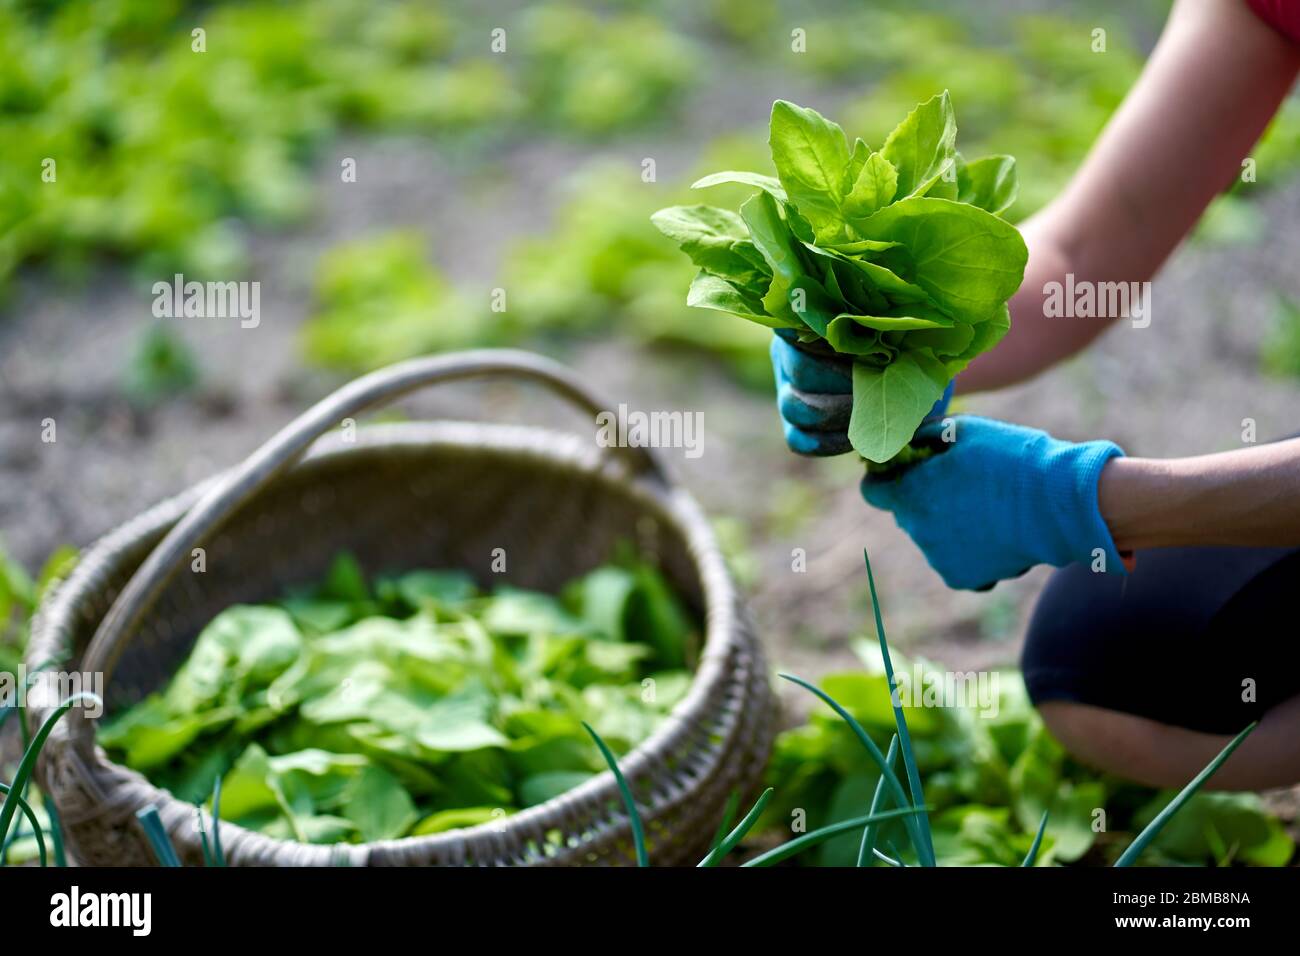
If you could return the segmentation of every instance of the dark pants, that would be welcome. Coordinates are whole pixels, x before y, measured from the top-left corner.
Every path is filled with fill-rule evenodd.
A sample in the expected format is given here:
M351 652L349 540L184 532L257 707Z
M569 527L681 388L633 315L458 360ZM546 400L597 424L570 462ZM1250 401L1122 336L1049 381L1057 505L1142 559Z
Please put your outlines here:
M1022 657L1025 681L1034 704L1057 700L1093 705L1199 731L1233 735L1264 712L1300 692L1300 548L1215 548L1159 548L1138 553L1137 570L1125 576L1092 573L1086 565L1072 565L1054 573L1034 610ZM1247 700L1247 681L1254 681L1254 701Z

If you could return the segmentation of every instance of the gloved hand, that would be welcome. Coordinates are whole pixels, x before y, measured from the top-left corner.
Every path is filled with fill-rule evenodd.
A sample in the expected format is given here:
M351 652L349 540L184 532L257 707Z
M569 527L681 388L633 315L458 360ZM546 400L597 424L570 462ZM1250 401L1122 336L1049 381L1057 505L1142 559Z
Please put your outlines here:
M791 450L803 455L828 457L851 451L847 430L852 408L852 367L849 358L813 355L792 344L798 339L791 329L776 330L770 349L777 387L777 402L787 443ZM953 386L951 382L944 394L926 417L926 421L942 417L952 396Z
M926 423L918 432L916 441L935 448L936 454L887 479L865 477L860 490L871 505L893 512L900 527L909 534L947 584L952 588L986 590L999 580L1020 575L1037 564L1061 566L1076 562L1093 564L1095 548L1105 552L1105 572L1123 574L1126 570L1098 507L1098 482L1105 462L1124 453L1113 441L1093 441L1079 444L1056 440L1045 432L985 418L961 415L952 420L954 440L944 443L942 422Z

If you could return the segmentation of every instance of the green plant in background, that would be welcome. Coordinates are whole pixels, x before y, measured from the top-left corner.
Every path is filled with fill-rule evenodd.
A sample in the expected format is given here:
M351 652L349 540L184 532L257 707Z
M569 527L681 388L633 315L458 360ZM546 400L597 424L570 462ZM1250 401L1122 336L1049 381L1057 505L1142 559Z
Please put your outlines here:
M1263 370L1270 375L1283 378L1300 378L1300 304L1283 295L1277 295L1275 299L1273 322L1260 348L1260 363Z
M25 627L27 618L37 601L37 586L23 565L11 556L0 541L0 671L16 672L25 643Z
M566 5L548 4L529 12L534 29L512 31L513 57L491 56L481 42L492 24L471 9L437 10L415 0L298 0L216 4L197 13L184 4L151 0L77 1L47 9L5 0L0 3L0 138L6 145L6 161L0 171L0 291L20 264L40 261L74 272L99 255L123 257L149 275L230 276L246 267L243 233L228 224L232 215L253 226L278 227L300 219L311 207L307 163L341 128L393 129L500 140L515 134L521 121L590 136L658 115L693 76L693 48L659 21L628 12L597 18ZM191 49L196 25L206 30L204 51Z
M999 217L1017 196L1014 160L1002 155L967 162L955 149L956 124L946 92L915 107L875 152L860 138L851 147L841 128L816 112L777 100L772 109L769 143L778 178L747 172L720 172L696 182L696 188L736 182L759 189L734 213L711 205L677 206L657 211L652 220L700 269L688 293L687 304L740 316L761 326L796 331L801 342L853 358L853 409L848 431L853 447L870 462L888 464L900 453L950 380L976 356L994 346L1010 327L1006 303L1021 282L1028 252L1016 229Z
M485 317L467 307L441 273L429 263L427 243L421 234L406 229L355 240L334 247L319 260L315 284L316 311L302 330L305 352L312 361L327 367L353 371L370 370L416 354L490 344L494 337Z
M663 19L643 12L604 16L567 4L544 4L531 9L511 42L521 43L526 61L525 82L542 115L560 131L592 136L627 128L664 116L667 107L694 82L699 72L700 51L690 42L667 27Z
M505 253L500 284L510 292L509 329L518 337L557 332L574 336L606 335L612 330L648 344L687 348L718 356L745 383L771 388L771 373L767 358L769 337L765 330L740 323L702 321L698 312L686 307L677 291L691 279L691 266L661 242L646 220L664 201L664 187L645 184L624 164L598 161L582 166L561 188L563 199L550 232L516 241ZM721 140L708 151L712 160L737 161L751 154L734 140ZM668 197L687 196L684 186L667 185Z
M204 628L188 658L165 688L105 721L98 738L110 753L188 803L206 799L214 775L222 774L221 816L271 835L307 842L371 841L475 825L546 800L587 780L600 766L585 744L584 719L622 753L647 737L687 690L694 649L693 623L656 570L630 558L597 569L568 586L560 597L502 587L486 596L461 572L413 571L369 584L352 559L341 555L323 586L268 606L233 606Z
M192 389L199 381L198 364L191 350L181 337L166 324L158 323L149 326L140 336L129 358L123 377L123 390L130 399L142 405L150 405Z
M44 596L71 571L77 560L78 551L70 546L61 546L52 552L34 579L20 562L9 553L0 539L0 672L17 673L26 645L30 616ZM8 712L0 711L0 728Z

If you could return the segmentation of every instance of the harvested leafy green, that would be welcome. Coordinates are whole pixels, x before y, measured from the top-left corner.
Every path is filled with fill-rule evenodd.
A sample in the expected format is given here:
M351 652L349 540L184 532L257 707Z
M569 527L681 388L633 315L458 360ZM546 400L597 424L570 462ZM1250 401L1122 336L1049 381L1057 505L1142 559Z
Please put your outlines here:
M1021 283L1028 252L1017 230L999 216L1015 201L1017 185L1013 158L996 155L968 162L955 150L956 124L947 92L916 106L875 152L859 137L851 147L841 128L816 112L778 99L771 112L769 144L777 176L727 170L698 180L696 188L736 182L759 189L735 212L705 205L668 207L654 214L652 222L701 268L689 291L687 304L734 314L771 328L794 330L803 346L853 359L853 408L848 433L854 448L869 461L885 464L902 450L950 380L974 358L997 343L1010 326L1006 303Z
M482 823L540 803L581 783L604 768L582 724L586 721L620 754L649 736L688 689L696 638L692 618L654 567L626 558L576 579L557 596L503 586L486 595L463 572L418 570L368 583L355 561L344 554L319 588L270 605L230 607L208 624L168 686L108 720L98 736L108 752L189 803L207 799L214 776L222 774L221 818L275 836L308 842L369 841L436 832Z

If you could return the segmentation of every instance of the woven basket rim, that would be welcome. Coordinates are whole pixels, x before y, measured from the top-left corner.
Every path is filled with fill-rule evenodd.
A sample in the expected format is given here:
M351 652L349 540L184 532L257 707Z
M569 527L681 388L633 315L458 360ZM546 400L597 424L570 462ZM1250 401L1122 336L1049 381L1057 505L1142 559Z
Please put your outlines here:
M708 717L709 697L730 679L722 665L736 640L736 591L709 522L691 495L678 484L664 485L651 475L632 476L620 462L577 435L536 426L472 422L442 421L362 424L347 442L337 433L322 438L283 478L339 461L382 452L430 453L438 450L525 456L602 483L608 491L628 495L677 531L685 544L701 591L704 641L688 692L651 736L620 758L620 767L630 779L664 753L684 729ZM124 553L165 532L222 474L214 475L160 502L99 537L85 549L71 573L48 593L35 614L25 662L31 674L50 661L46 646L65 641L82 601L102 588L107 570L120 564ZM561 816L571 808L619 801L620 793L612 773L606 769L579 786L499 821L433 834L360 844L309 844L268 836L222 820L222 833L241 832L278 853L307 846L328 853L344 852L359 866L373 847L403 847L412 849L473 848L559 825ZM53 753L71 747L92 777L112 776L121 781L129 779L150 792L165 821L188 818L195 809L138 772L110 760L96 742L95 721L80 721L90 736L69 733L69 722L57 724L38 763L38 781L45 784L45 770ZM278 479L247 502L248 506L280 486ZM37 725L46 714L32 707L28 721ZM627 820L612 824L627 830ZM575 849L565 845L557 854Z

